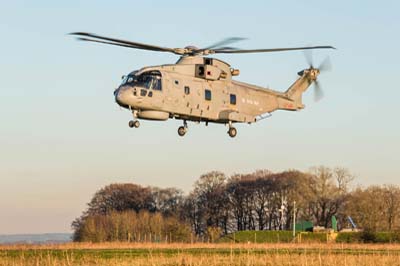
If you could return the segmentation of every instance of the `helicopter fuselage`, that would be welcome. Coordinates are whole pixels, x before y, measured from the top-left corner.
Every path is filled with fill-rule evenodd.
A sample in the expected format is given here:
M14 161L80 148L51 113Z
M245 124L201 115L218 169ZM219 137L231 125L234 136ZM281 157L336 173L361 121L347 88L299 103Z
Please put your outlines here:
M330 68L329 58L323 61L317 69L313 67L311 54L306 57L310 68L298 72L299 77L285 92L281 92L233 80L232 77L239 75L239 70L231 68L229 64L218 59L205 56L216 54L233 54L264 53L303 50L304 51L316 49L336 49L332 46L312 46L277 48L241 49L228 46L233 43L245 39L240 37L230 37L206 47L187 46L183 48L173 48L108 37L86 32L73 32L69 34L76 36L77 40L156 52L167 52L181 56L176 64L164 65L143 68L124 77L121 85L114 92L115 100L119 105L132 111L134 120L129 120L129 127L140 127L140 122L136 119L165 120L172 118L183 120L183 126L178 127L178 134L183 137L188 130L187 121L208 122L229 124L228 135L235 138L237 131L232 123L253 123L263 118L262 114L269 113L279 109L293 111L304 108L302 101L302 95L313 82L315 82L316 96L323 94L316 79L321 70Z
M120 106L130 109L137 118L153 120L165 120L172 118L190 121L199 121L219 123L255 123L262 114L269 113L279 109L295 111L304 108L301 99L301 94L312 82L312 74L318 75L318 73L310 73L311 70L304 70L300 78L285 92L280 92L233 80L232 76L239 75L239 70L231 68L229 64L215 58L208 58L197 56L182 56L176 64L147 67L135 71L124 77L123 82L114 93L116 101ZM300 97L292 97L296 92L300 92Z

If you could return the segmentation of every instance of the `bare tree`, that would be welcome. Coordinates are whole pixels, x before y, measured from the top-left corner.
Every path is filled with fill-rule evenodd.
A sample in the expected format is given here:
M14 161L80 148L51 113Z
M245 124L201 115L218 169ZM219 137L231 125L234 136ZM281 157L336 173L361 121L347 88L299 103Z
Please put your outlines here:
M163 189L159 188L151 188L152 196L154 204L155 211L160 212L165 216L174 216L178 215L184 199L183 191L176 188L167 188Z
M133 210L137 212L143 209L151 211L155 211L155 208L150 188L134 184L112 184L105 187L96 192L89 204L88 213L104 214L111 211L118 211Z
M312 215L315 220L316 224L321 226L328 227L331 221L331 217L339 212L340 207L343 205L346 199L346 195L343 191L345 183L341 178L335 180L335 174L337 178L337 176L332 169L325 167L321 166L319 167L315 167L310 170L309 182L310 188L310 194L308 195L309 207L310 214ZM334 181L340 181L341 187Z
M248 230L246 221L247 217L246 213L248 213L247 206L247 202L246 197L248 197L247 189L244 183L247 182L242 180L242 175L233 175L229 180L227 186L228 197L230 202L230 206L232 207L232 212L235 220L236 226L236 230L240 231L243 230Z
M387 229L390 231L394 230L399 228L399 225L396 223L399 218L400 212L400 188L393 185L387 185L382 187L383 192L384 214L385 219L386 217L387 225Z
M228 218L226 210L228 203L228 198L226 192L226 179L225 174L217 171L213 171L203 175L197 180L195 184L193 193L197 199L196 201L197 207L202 210L198 212L202 214L199 218L203 219L204 226L201 231L205 233L207 227L212 226L220 226L225 233L227 230L227 226Z
M341 167L335 167L333 170L333 175L334 179L336 179L338 189L343 193L347 193L349 188L349 186L354 179L355 179L354 175L352 175L348 169Z
M195 194L192 192L184 199L182 208L181 209L180 216L181 220L182 220L190 224L192 228L192 230L196 235L200 235L205 232L204 231L205 226L203 222L204 214L204 209L200 206L198 205L198 201Z

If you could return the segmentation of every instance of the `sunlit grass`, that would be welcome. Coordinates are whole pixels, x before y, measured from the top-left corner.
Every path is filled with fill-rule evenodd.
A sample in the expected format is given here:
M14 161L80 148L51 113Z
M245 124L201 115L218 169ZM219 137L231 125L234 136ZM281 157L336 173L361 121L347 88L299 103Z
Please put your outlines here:
M192 244L117 243L69 243L56 245L14 245L0 246L0 265L114 265L203 265L207 266L228 265L331 265L400 265L400 245L389 244L385 245L361 244L297 244L293 243L285 244L212 244L200 243Z

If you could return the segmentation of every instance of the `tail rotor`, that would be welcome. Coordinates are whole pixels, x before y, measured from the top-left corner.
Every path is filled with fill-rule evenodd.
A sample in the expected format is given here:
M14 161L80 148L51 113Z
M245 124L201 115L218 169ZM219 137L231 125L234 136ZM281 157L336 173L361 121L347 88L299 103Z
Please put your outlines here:
M324 94L320 83L317 79L317 75L321 73L322 72L331 71L332 69L332 65L329 56L324 59L316 69L314 66L313 59L313 55L311 50L305 50L304 53L305 58L309 66L307 70L311 73L312 77L311 79L314 83L314 101L317 102L323 98ZM304 73L303 71L299 73Z

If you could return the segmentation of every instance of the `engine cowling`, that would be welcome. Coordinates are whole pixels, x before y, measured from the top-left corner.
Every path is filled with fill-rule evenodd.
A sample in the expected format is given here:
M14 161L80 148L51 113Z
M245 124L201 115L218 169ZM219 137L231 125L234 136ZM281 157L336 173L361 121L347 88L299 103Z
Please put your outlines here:
M137 113L138 118L150 120L166 120L169 118L170 114L168 112L149 110L144 110L146 111L141 111Z

